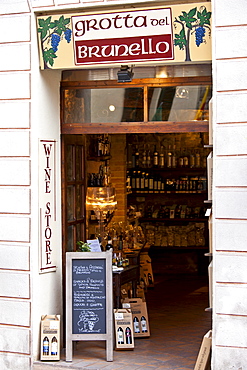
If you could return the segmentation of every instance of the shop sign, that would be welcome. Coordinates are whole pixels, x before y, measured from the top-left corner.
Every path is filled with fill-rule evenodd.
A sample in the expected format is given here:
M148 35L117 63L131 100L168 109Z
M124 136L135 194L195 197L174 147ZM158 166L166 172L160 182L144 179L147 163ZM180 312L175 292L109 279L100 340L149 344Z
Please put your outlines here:
M75 58L75 64L80 65L98 63L103 64L115 62L125 63L139 61L173 59L171 8L165 9L161 9L138 11L133 11L104 14L98 14L72 17L72 24Z
M115 64L121 64L139 65L143 63L205 62L211 60L211 6L210 2L173 5L166 8L153 8L83 14L72 14L41 16L37 18L37 27L40 53L41 69L51 68L58 69L97 66L107 66Z
M57 228L56 211L56 190L55 186L56 150L56 140L39 140L39 230L40 272L48 272L56 270L55 256L58 252L58 247L56 244L56 232Z

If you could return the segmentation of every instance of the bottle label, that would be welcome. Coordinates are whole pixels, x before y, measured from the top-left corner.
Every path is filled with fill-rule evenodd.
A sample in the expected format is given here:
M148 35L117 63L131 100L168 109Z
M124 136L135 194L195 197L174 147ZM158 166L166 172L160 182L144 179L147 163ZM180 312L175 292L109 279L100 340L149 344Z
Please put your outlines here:
M58 351L58 347L57 342L52 342L51 345L51 355L57 355Z
M139 322L135 321L134 322L134 332L136 333L140 333Z
M158 156L154 156L154 166L158 166Z
M44 340L43 343L43 353L44 355L48 355L49 353L49 341L48 340Z
M142 332L147 332L146 320L141 320L141 326Z
M118 343L124 343L123 331L122 333L122 331L118 331Z

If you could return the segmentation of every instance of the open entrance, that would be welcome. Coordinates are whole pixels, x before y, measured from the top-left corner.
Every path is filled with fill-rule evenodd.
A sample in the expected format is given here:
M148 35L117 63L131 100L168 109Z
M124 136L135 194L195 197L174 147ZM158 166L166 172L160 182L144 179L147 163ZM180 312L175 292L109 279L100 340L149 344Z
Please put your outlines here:
M206 160L210 150L208 146L208 117L211 94L211 77L201 65L204 75L165 78L137 79L128 84L119 84L114 80L87 81L78 79L78 72L65 74L62 84L63 222L63 253L77 250L77 241L99 238L104 251L111 242L114 256L124 264L139 264L144 252L152 267L152 276L139 275L139 282L144 289L149 315L150 337L136 339L134 352L127 356L125 352L114 354L114 363L142 368L152 363L153 368L175 368L179 366L192 370L199 349L202 337L211 327L210 313L204 311L209 305L208 282L208 260L204 255L209 251L208 220L205 216L207 195ZM112 186L116 191L117 209L103 212L104 231L100 227L99 216L93 209L87 210L85 204L87 188ZM91 366L95 360L98 366L103 366L104 353L100 354L101 344L79 343L75 353L76 359L86 360ZM121 288L121 298L134 292L127 281ZM115 299L115 306L120 303Z

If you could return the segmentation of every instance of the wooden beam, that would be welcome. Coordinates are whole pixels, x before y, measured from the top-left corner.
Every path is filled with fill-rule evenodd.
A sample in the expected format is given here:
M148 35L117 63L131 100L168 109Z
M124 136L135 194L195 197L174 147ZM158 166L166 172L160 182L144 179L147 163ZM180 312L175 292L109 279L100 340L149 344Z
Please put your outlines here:
M95 123L89 124L90 123L82 124L78 123L68 124L61 124L61 134L93 134L114 133L118 134L135 133L174 133L197 132L208 132L208 121L191 121L179 122L167 121L165 122L129 122L105 123L99 124Z

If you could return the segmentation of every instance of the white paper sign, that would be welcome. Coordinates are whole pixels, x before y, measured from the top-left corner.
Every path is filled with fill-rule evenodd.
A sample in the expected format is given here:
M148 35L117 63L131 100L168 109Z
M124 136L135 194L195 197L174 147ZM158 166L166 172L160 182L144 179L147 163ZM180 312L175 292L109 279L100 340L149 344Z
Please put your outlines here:
M100 246L99 241L98 239L94 239L92 240L87 240L88 245L89 244L91 251L92 252L100 252L102 251Z

